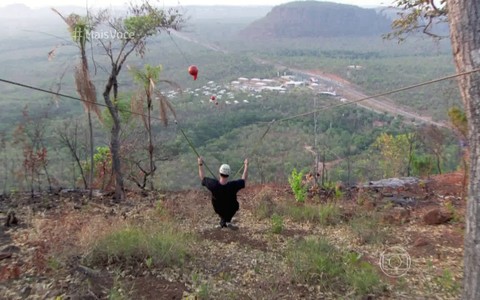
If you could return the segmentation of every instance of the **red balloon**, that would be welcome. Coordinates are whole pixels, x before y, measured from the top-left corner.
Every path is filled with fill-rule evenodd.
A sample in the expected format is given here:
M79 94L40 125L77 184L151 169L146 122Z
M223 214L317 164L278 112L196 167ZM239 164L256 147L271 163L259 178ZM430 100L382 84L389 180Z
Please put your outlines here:
M191 65L188 69L189 74L192 76L193 76L194 80L198 79L197 78L198 73L198 69L197 66L193 65Z
M216 97L215 95L212 95L211 98L212 101L215 101Z

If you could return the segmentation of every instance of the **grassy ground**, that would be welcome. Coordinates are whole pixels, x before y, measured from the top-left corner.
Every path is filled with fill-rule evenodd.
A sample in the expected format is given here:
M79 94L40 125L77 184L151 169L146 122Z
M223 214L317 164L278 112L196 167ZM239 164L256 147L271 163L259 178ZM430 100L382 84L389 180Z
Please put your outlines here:
M89 202L76 194L34 198L3 197L1 201L2 221L9 209L17 212L19 224L1 228L0 237L4 253L11 253L10 257L0 259L0 293L3 299L297 299L423 299L427 298L457 299L461 289L463 253L463 218L464 204L460 197L462 179L452 176L440 177L425 185L386 191L366 189L350 190L328 200L322 190L311 195L304 204L296 203L288 187L271 185L249 187L238 194L241 208L234 221L239 230L214 228L218 221L211 207L208 191L202 190L150 195L146 197L130 194L126 203L114 204L107 198L98 198ZM422 218L426 211L438 207L455 214L453 220L443 225L425 225ZM401 208L384 201L391 194L417 199L414 207Z

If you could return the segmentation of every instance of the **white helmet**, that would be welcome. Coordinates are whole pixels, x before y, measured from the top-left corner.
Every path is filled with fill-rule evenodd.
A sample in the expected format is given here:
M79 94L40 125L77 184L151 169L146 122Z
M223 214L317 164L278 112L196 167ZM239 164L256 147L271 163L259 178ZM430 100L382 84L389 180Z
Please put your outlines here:
M226 176L230 175L231 170L229 165L227 164L222 164L219 169L219 173L223 175L228 175Z

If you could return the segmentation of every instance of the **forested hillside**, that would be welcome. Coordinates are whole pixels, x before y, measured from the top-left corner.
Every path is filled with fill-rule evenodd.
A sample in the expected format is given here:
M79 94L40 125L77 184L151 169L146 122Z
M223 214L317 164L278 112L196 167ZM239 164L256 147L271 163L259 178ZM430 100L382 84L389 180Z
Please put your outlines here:
M379 14L373 9L366 9L351 5L345 5L329 2L307 1L296 1L274 7L265 17L254 22L242 31L241 35L248 38L255 38L259 39L270 38L294 38L317 37L370 36L379 35L388 32L389 26L391 21L385 17Z

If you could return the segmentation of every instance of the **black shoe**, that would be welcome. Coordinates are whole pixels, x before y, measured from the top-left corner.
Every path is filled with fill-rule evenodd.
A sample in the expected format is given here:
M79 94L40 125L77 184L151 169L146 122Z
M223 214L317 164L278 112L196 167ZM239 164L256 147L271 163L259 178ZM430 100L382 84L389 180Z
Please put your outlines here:
M223 228L227 227L227 222L226 224L225 220L221 219L219 224L218 227L219 228Z
M226 225L225 226L230 229L233 230L238 230L238 227L234 225L230 222L226 222Z

